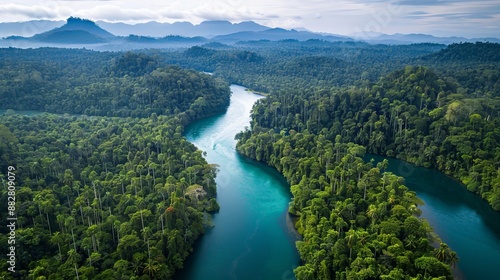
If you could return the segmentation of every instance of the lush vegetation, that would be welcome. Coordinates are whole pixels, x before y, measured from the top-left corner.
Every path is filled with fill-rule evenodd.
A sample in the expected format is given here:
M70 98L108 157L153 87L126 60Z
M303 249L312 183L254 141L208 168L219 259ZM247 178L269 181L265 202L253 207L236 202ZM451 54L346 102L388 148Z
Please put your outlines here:
M243 85L257 91L268 92L286 88L306 89L312 87L328 88L363 83L376 80L381 76L399 68L424 55L429 55L444 48L444 45L428 44L421 44L406 46L390 46L378 45L374 46L363 43L349 42L329 42L314 40L303 42L291 40L277 42L263 41L239 43L236 48L223 48L206 46L202 47L194 47L182 52L159 54L165 61L205 71L212 72L217 76L222 77L231 83Z
M159 62L156 57L139 53L116 54L112 53L100 53L82 50L38 49L34 50L2 49L0 53L2 59L0 70L0 108L8 108L16 110L35 110L59 113L128 117L148 117L153 113L160 115L169 115L184 113L187 122L221 111L221 109L215 111L211 108L225 108L229 103L229 90L226 84L200 73Z
M479 194L490 203L495 210L500 210L500 176L498 172L500 156L499 144L500 134L500 115L498 109L500 105L500 98L495 96L461 93L456 93L460 85L442 80L431 70L425 67L409 67L386 76L370 88L355 88L348 90L299 91L281 91L260 102L254 110L254 121L260 126L282 130L308 131L316 134L322 132L332 141L336 135L341 135L343 141L351 141L366 147L368 152L394 157L428 167L434 167L462 181L468 189Z
M334 127L329 139L340 133L344 142L352 142L366 146L369 152L398 158L427 167L434 167L463 182L468 189L480 195L490 203L495 210L500 210L500 178L498 173L499 155L498 144L500 140L498 129L500 88L500 45L491 43L467 43L450 45L422 44L403 46L368 45L354 42L340 42L334 43L312 40L305 42L288 40L275 43L264 41L239 43L237 48L222 48L194 47L183 52L159 57L179 64L202 68L235 83L272 94L256 110L255 117L261 126L281 130L307 130L312 133Z
M0 118L0 152L2 175L9 164L15 166L17 192L16 273L12 275L7 269L8 265L3 255L1 279L170 279L192 250L194 242L211 225L209 213L218 211L215 181L216 167L207 163L200 151L182 136L184 125L193 120L225 110L230 99L227 85L207 75L174 67L160 67L151 57L140 54L107 54L76 50L18 50L10 49L1 51L13 55L2 61L1 97L4 108L40 110L62 113L85 113L95 115L113 115L122 117L80 116L44 114L30 117L17 115L10 111ZM7 230L5 226L0 230L1 250L7 253ZM1 202L7 206L7 180L2 176ZM0 218L6 222L7 212L1 211ZM106 66L113 71L108 73L100 68ZM142 116L137 118L122 116Z
M253 109L251 128L237 135L239 152L273 166L287 178L294 197L289 210L296 218L296 226L303 239L297 245L303 264L294 271L298 279L412 279L451 278L451 269L458 259L454 252L433 235L429 225L418 218L420 200L405 187L403 179L385 171L386 161L375 165L361 160L366 152L398 158L424 166L436 168L464 183L468 189L483 197L495 210L500 210L500 78L500 45L487 43L443 45L425 44L402 46L367 45L361 42L279 41L243 42L233 46L213 43L178 51L147 50L133 53L118 53L44 48L34 50L0 49L0 109L35 110L66 114L23 117L9 113L0 119L0 168L14 163L18 168L18 248L30 248L19 252L19 277L39 279L79 278L84 279L170 279L175 270L181 267L194 242L210 224L208 212L216 211L214 176L216 168L206 163L200 153L182 137L183 126L191 121L223 111L229 103L229 91L222 79L268 93ZM214 73L213 77L170 64ZM6 246L6 231L3 227L0 246ZM6 205L6 193L3 187L0 198ZM4 261L2 278L9 278Z
M243 85L257 91L268 92L284 89L327 89L350 86L365 87L377 82L380 78L409 65L429 67L443 79L459 83L458 92L465 91L470 94L494 94L500 90L499 67L499 44L487 43L471 43L455 44L448 46L436 44L419 44L395 46L379 45L372 45L356 42L330 42L311 40L304 42L287 40L278 42L262 41L240 43L235 46L208 44L183 51L169 52L152 52L163 61L214 73L214 75L223 78L231 83Z
M312 82L307 88L281 86L266 98L258 101L253 110L251 129L237 135L239 151L245 155L268 164L282 172L291 185L293 197L289 212L298 216L296 226L305 239L296 244L304 264L295 270L296 278L303 279L401 279L443 277L450 278L450 268L457 260L455 254L444 243L432 248L428 225L417 218L419 201L403 184L402 179L383 171L386 167L383 162L375 167L361 160L366 151L398 158L428 167L434 167L462 181L468 189L479 194L491 204L494 209L500 210L500 189L499 156L500 126L498 79L498 44L472 44L454 45L434 55L445 58L432 60L432 54L414 60L427 62L436 68L406 66L379 79L376 83L359 82L350 87L323 87ZM484 49L496 51L490 60L481 59L485 54L476 54ZM445 69L451 65L469 65L465 68ZM467 53L477 58L464 59Z
M429 236L431 229L427 223L417 218L419 199L403 185L403 179L387 172L382 172L386 167L385 162L373 167L371 163L364 163L361 157L365 154L365 147L351 143L343 143L339 135L333 143L322 133L317 135L306 132L293 132L289 135L279 134L254 127L254 132L247 131L238 135L238 150L245 155L265 162L281 171L290 183L293 196L289 211L298 216L296 226L303 239L297 242L297 248L304 263L293 271L298 279L401 279L439 277L452 280L450 267L458 260L455 253L443 243L435 250L431 245L433 241Z

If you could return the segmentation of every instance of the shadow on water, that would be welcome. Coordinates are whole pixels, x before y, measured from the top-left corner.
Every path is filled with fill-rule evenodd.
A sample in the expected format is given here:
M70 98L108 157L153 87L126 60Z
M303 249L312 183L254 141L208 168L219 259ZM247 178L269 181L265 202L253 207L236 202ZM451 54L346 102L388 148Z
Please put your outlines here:
M406 162L388 157L389 163L388 171L405 178L405 185L417 194L425 203L421 208L423 212L422 217L428 220L430 224L443 241L456 251L460 259L457 266L462 274L456 277L464 279L499 279L500 271L500 213L493 210L484 199L466 190L465 186L452 178L437 170L420 167ZM382 161L385 157L369 154L365 156L365 160L375 159L375 163Z

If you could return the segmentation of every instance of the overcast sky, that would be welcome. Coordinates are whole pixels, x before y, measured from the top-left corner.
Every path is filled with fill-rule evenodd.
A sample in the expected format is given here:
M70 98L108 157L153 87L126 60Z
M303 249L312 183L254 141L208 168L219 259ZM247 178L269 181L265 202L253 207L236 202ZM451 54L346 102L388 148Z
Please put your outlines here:
M251 20L267 26L289 28L303 27L313 31L341 34L380 32L389 34L398 33L424 33L442 36L482 37L487 36L500 37L500 0L396 0L392 1L376 0L343 0L339 1L325 0L247 0L99 0L91 1L69 0L26 0L20 1L0 0L0 22L12 22L39 19L62 20L70 16L78 16L96 21L101 20L113 22L121 21L131 23L153 21L164 22L187 21L198 23L205 20L216 20L223 19L235 22Z

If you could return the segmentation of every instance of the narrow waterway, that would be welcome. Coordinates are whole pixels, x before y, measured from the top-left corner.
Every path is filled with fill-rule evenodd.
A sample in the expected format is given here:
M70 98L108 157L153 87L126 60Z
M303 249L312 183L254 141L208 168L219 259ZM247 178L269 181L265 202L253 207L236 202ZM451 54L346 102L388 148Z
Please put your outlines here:
M457 254L461 261L457 264L456 279L470 279L493 280L500 279L500 213L493 210L484 199L466 190L463 185L442 173L436 170L419 167L409 163L388 157L389 163L388 171L405 178L405 185L411 190L416 192L418 197L426 203L419 208L423 211L422 217L428 220L430 224L443 241L449 245ZM369 154L366 159L374 158L376 162L382 161L384 157Z
M275 170L262 164L243 158L236 153L234 135L249 125L251 106L261 97L246 91L244 87L232 85L231 89L233 93L228 111L222 115L204 119L196 122L186 128L186 138L207 153L207 162L219 164L219 172L216 180L218 185L218 201L222 210L212 218L215 226L202 236L195 249L185 263L185 268L177 273L176 278L180 280L215 279L294 279L293 270L299 263L299 257L294 244L298 237L289 220L287 209L291 196L288 185L282 176ZM466 279L497 280L500 274L500 213L495 211L480 197L468 191L458 182L436 170L423 168L389 157L389 171L404 177L406 186L415 192L425 203L421 208L423 212L422 217L428 220L430 224L443 241L456 251L460 259L456 271L457 278ZM16 111L16 113L29 116L44 113L36 111ZM365 159L374 158L376 162L382 161L385 157L369 154ZM0 110L0 115L4 114L7 110Z
M45 112L40 111L28 110L14 110L14 114L16 114L26 116L34 116L43 114ZM7 111L9 109L0 109L0 116L5 115Z
M222 210L213 217L214 228L208 230L196 245L194 252L189 256L185 264L185 268L177 273L176 279L215 279L219 280L230 279L294 279L293 270L299 263L299 257L295 245L297 236L289 220L287 210L291 197L288 184L282 176L275 170L262 164L249 160L238 155L235 149L236 141L233 137L249 125L252 105L262 97L246 91L244 87L231 85L232 94L230 106L225 114L197 121L186 128L186 138L207 154L206 159L210 163L219 165L219 171L216 179L218 190L217 200Z

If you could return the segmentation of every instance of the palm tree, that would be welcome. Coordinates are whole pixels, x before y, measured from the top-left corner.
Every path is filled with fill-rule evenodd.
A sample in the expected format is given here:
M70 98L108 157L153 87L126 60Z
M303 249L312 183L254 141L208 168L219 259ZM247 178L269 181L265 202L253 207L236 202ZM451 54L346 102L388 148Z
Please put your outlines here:
M436 249L434 254L437 259L442 262L446 262L449 258L449 254L450 250L447 244L445 243L440 243L440 244L439 248Z
M157 261L153 261L150 257L145 264L144 267L143 272L148 274L150 278L154 279L157 278L156 275L160 269L159 264Z
M350 250L349 253L349 259L352 259L352 250L353 246L357 243L358 235L357 231L351 229L346 233L347 244Z
M58 247L60 261L62 261L62 254L61 250L60 243L63 242L63 239L60 233L61 232L55 232L52 237L51 239L51 243L53 244L57 244L57 248Z
M57 201L55 196L50 189L45 189L35 194L34 198L34 202L36 202L41 212L45 213L46 215L49 232L52 234L50 222L49 213L52 212L57 204Z
M94 224L94 225L89 226L86 231L86 235L90 237L91 237L92 243L92 248L94 252L97 252L99 248L98 249L99 243L97 239L96 240L96 235L99 231L99 230L98 226Z
M366 213L367 215L371 220L372 226L375 223L378 217L378 211L377 207L373 204L370 204Z
M338 217L335 223L336 228L337 226L337 231L340 233L342 233L342 228L343 228L348 225L343 219L344 218Z
M451 267L455 267L456 263L460 260L459 259L456 253L457 252L452 251L446 243L440 243L440 247L436 249L434 254L436 258L440 261L450 265Z
M414 235L412 234L411 234L407 236L405 240L405 247L411 250L412 250L416 249L417 245L417 241Z
M30 172L32 176L35 176L36 180L38 180L38 176L41 174L42 170L42 168L39 162L40 161L32 161L34 162L30 162L29 165Z
M456 267L456 263L459 262L459 259L456 253L457 252L451 251L449 255L449 262L450 266L454 268Z
M134 273L134 274L139 275L139 272L142 267L141 261L142 255L143 254L138 254L137 256L135 253L132 259L132 261L130 264L130 270L131 268Z
M76 275L77 280L79 280L79 277L77 264L80 260L81 259L80 255L75 251L77 250L72 249L68 251L68 257L67 262L74 265L74 267Z

